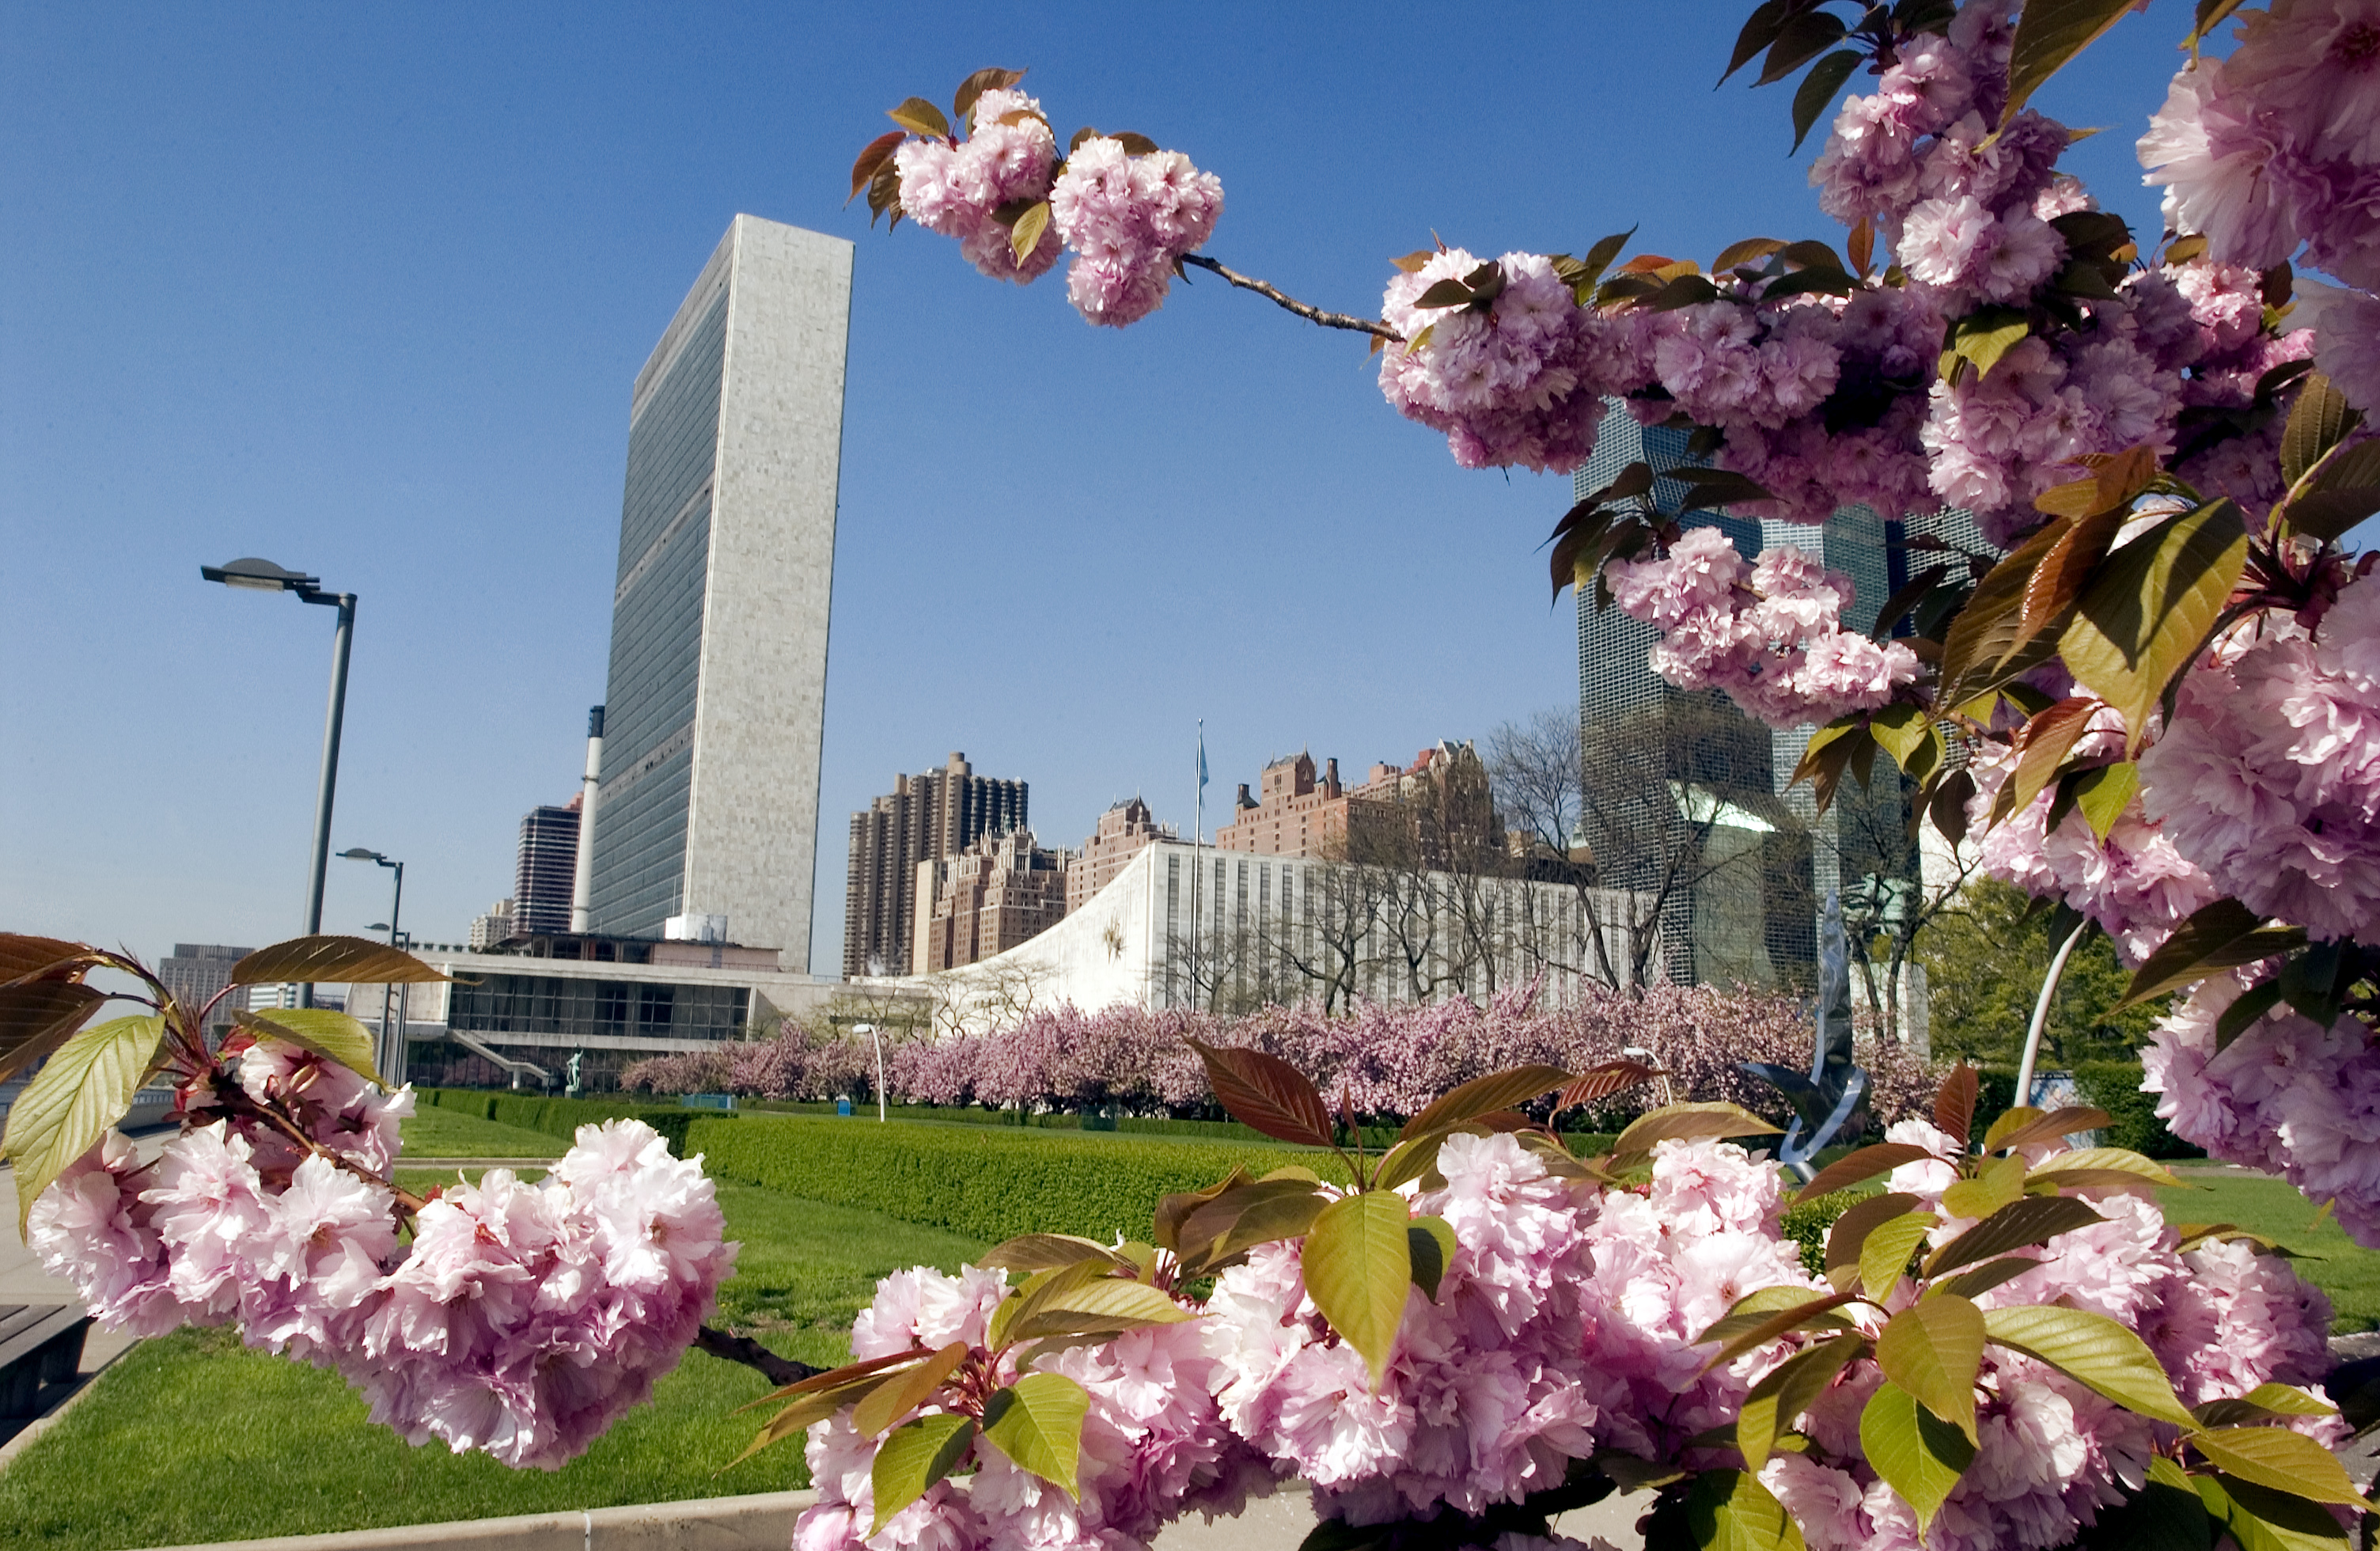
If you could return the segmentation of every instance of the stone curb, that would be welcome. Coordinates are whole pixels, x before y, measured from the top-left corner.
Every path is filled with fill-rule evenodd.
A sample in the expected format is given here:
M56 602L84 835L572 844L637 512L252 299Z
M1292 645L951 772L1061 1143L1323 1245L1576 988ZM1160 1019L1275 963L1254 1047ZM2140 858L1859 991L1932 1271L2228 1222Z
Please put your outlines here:
M314 1534L213 1543L165 1551L779 1551L791 1545L796 1518L817 1500L815 1489Z

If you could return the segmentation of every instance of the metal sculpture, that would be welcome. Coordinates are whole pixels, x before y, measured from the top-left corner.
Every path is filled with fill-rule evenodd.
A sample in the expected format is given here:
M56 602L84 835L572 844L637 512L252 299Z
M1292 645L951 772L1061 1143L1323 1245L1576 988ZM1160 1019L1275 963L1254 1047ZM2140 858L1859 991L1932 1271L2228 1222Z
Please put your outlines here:
M1869 1074L1854 1061L1852 1000L1849 977L1849 950L1839 895L1829 891L1820 923L1818 993L1815 1003L1815 1034L1813 1061L1808 1076L1773 1062L1742 1062L1740 1069L1783 1093L1796 1115L1777 1152L1778 1160L1805 1181L1815 1175L1815 1156L1828 1145L1865 1102L1869 1087Z

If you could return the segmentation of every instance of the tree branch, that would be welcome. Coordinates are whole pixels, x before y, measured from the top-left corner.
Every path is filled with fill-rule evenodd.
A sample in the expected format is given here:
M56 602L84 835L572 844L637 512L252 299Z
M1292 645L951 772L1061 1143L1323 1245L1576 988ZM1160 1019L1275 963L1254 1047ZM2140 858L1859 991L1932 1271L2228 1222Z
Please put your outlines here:
M1265 281L1241 274L1212 259L1199 254L1184 254L1180 263L1209 271L1233 286L1248 290L1264 297L1294 314L1320 326L1368 333L1390 343L1403 344L1403 337L1384 322L1346 314L1327 311L1294 299Z
M698 1328L694 1347L718 1358L751 1366L778 1387L795 1383L825 1371L776 1354L753 1338L737 1336L705 1325Z

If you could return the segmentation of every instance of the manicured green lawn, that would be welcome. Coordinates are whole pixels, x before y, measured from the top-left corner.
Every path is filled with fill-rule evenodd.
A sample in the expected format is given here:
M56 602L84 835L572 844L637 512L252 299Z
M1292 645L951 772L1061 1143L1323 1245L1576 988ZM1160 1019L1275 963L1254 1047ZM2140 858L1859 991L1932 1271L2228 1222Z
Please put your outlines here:
M2341 1334L2380 1328L2380 1252L2357 1246L2327 1213L2321 1213L2298 1190L2282 1181L2182 1170L2180 1176L2191 1187L2159 1192L2168 1219L2177 1223L2229 1223L2268 1237L2303 1256L2293 1263L2301 1277L2323 1289L2335 1305L2334 1333Z
M505 1124L454 1109L424 1106L402 1125L404 1154L410 1158L466 1157L548 1158L559 1157L568 1144L545 1133Z
M513 1472L480 1455L455 1457L435 1443L416 1449L367 1420L365 1404L334 1375L241 1349L226 1331L188 1331L143 1343L120 1361L72 1411L0 1474L0 1545L72 1551L103 1551L778 1490L808 1484L796 1443L785 1443L723 1475L715 1473L748 1443L759 1417L727 1413L769 1387L754 1371L693 1352L659 1387L653 1403L628 1415L581 1458L555 1472ZM843 1359L849 1323L884 1273L926 1262L953 1269L986 1246L872 1214L722 1184L731 1233L744 1242L736 1276L723 1288L721 1322L758 1332L773 1348L818 1364Z

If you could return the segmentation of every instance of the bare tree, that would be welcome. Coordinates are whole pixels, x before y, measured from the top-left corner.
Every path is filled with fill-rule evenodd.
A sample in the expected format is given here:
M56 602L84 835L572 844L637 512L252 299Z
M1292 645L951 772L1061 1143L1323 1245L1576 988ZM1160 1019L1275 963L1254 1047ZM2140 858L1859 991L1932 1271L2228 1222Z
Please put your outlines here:
M1488 769L1499 809L1519 838L1528 876L1570 886L1580 923L1576 972L1641 994L1663 946L1663 921L1691 920L1700 896L1734 892L1772 915L1791 903L1774 898L1785 869L1772 866L1774 843L1724 844L1719 833L1740 821L1743 806L1757 804L1761 823L1777 832L1799 827L1770 794L1767 733L1706 696L1674 694L1632 716L1585 731L1568 709L1551 709L1499 728L1489 740ZM1797 839L1782 832L1771 838L1790 847Z

